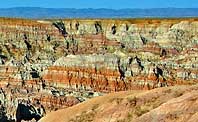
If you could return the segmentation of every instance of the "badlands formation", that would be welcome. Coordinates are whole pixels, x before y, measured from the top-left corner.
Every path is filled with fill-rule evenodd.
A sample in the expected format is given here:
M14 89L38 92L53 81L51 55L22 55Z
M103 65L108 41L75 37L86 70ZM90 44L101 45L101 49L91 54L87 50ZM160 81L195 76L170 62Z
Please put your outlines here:
M198 122L198 85L194 86L182 86L163 88L158 88L153 90L147 91L129 91L112 93L99 97L97 97L66 109L59 110L55 112L50 113L50 114L43 118L42 118L40 122Z
M109 122L142 121L196 121L198 109L197 100L198 64L198 18L178 19L76 19L54 20L30 20L20 19L0 18L0 99L1 101L0 120L12 121L25 119L39 119L47 114L41 121L46 122L66 121L85 122L92 121L96 122L111 121ZM24 105L26 109L20 109L19 105ZM29 114L21 114L28 110ZM32 106L32 109L27 108L28 105ZM79 106L80 111L76 112ZM155 120L150 119L155 116ZM93 104L94 100L97 105ZM193 106L189 106L192 102ZM59 113L61 116L59 120ZM101 101L105 103L99 103ZM93 100L88 99L93 98ZM58 110L57 112L52 112Z

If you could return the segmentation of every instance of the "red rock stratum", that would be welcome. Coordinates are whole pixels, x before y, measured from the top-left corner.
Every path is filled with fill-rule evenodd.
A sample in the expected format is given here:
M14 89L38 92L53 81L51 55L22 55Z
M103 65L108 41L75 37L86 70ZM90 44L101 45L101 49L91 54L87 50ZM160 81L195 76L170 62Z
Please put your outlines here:
M157 112L165 113L167 112L171 113L175 110L165 111L161 111L160 106L163 102L165 107L173 103L169 101L171 98L184 100L192 99L184 97L174 98L174 88L171 88L170 94L165 93L161 95L161 89L153 90L157 93L149 94L151 91L146 92L143 90L151 90L157 88L183 85L190 86L198 83L198 18L161 19L91 19L35 20L0 18L0 99L2 104L1 108L7 106L3 115L12 119L16 118L16 111L18 103L23 103L27 108L29 103L43 110L36 113L41 117L52 111L73 106L89 99L111 93L122 91L133 91L128 92L115 93L128 98L127 94L136 94L133 90L137 90L138 96L131 100L135 106L129 107L131 103L124 98L119 98L115 101L112 94L112 102L99 101L106 103L97 111L100 113L93 113L96 111L91 111L90 116L86 112L71 120L81 122L84 118L97 119L97 121L123 121L128 116L130 121L143 121L144 118L152 118L156 112L154 110L158 108ZM161 121L160 119L174 119L179 118L174 114L166 114L159 119L157 114L155 119ZM185 120L190 116L187 112L183 118ZM103 115L106 120L99 120ZM180 107L179 110L183 111L185 108ZM126 108L125 112L119 113ZM196 95L193 91L191 95ZM153 105L152 101L157 103ZM191 97L190 93L187 97ZM154 101L159 98L159 101ZM93 108L98 108L97 105ZM153 98L152 95L157 96Z

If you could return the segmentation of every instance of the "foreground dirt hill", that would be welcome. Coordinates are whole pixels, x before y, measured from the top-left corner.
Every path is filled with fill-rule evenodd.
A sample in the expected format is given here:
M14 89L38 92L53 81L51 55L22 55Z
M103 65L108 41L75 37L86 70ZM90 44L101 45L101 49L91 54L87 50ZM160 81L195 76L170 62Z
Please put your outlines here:
M172 87L160 88L148 91L130 91L114 93L92 99L77 105L69 108L56 111L49 114L47 116L40 120L40 122L198 122L198 84L193 86L176 86Z

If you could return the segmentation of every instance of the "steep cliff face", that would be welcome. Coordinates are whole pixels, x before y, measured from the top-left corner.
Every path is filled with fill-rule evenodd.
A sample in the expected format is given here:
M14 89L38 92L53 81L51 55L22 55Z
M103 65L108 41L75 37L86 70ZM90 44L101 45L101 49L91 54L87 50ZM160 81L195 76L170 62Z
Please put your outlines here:
M179 84L191 84L196 82L198 77L197 69L198 65L197 53L198 39L198 21L195 19L178 19L162 20L158 19L132 20L65 20L61 21L51 20L36 20L32 21L30 20L8 19L5 18L1 20L0 30L1 48L1 72L5 73L4 78L2 76L2 81L6 81L17 83L14 81L23 81L33 83L33 81L42 78L48 83L57 83L57 85L68 88L83 89L99 91L116 91L132 89L150 89L163 86Z

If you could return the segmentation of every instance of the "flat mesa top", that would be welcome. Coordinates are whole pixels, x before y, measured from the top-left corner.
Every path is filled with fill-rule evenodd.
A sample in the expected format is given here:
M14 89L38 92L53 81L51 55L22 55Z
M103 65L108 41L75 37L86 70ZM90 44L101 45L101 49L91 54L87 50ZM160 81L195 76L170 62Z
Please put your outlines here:
M182 21L184 21L193 22L198 21L198 17L195 17L191 18L127 18L119 19L121 18L115 19L82 19L75 18L73 19L60 19L66 22L76 21L84 23L92 23L96 21L101 21L103 23L110 23L121 24L125 23L132 24L152 24L157 25L162 23L166 23L173 24L178 23ZM12 18L0 17L0 23L10 24L25 25L40 25L47 24L45 25L52 24L50 23L57 20L61 20L59 19L32 19L16 18Z

